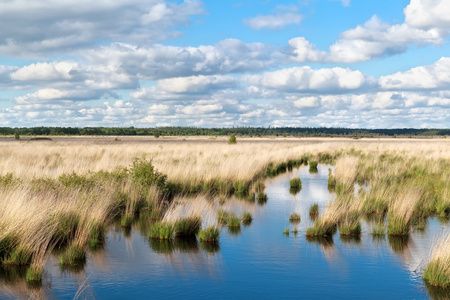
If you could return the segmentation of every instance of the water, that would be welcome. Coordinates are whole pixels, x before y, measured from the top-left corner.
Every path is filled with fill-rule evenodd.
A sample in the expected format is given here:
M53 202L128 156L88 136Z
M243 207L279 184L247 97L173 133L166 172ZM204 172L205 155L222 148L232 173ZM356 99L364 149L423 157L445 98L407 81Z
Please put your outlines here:
M15 280L4 274L0 278L0 298L12 298L32 296L63 299L84 298L120 299L149 298L207 298L228 299L232 298L271 299L275 298L402 299L446 299L450 294L427 288L421 278L421 272L434 242L442 234L450 232L450 226L439 222L436 218L430 218L424 231L413 230L408 240L383 238L377 240L371 236L371 224L367 221L362 222L362 236L358 239L345 239L336 234L332 240L306 240L305 229L312 224L309 215L309 206L317 201L322 213L326 204L336 196L327 189L328 166L319 166L318 173L310 175L307 166L265 181L268 202L261 205L229 200L238 212L241 205L245 211L252 207L254 221L248 226L242 226L240 232L229 232L227 227L222 228L219 247L192 241L177 241L173 243L150 241L146 238L149 221L144 215L134 225L130 233L116 226L109 231L105 248L95 253L89 253L86 266L81 270L61 270L56 257L51 256L46 266L42 289L29 289L23 279ZM302 191L295 195L289 194L289 180L298 175L302 180ZM301 216L301 222L296 226L289 223L289 215L297 211ZM286 227L298 229L298 235L291 233L287 236L282 233Z

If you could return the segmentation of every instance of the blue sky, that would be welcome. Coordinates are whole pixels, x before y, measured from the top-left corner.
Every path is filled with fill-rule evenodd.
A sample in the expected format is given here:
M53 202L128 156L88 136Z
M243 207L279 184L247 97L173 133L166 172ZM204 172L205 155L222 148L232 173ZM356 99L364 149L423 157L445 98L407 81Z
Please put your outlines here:
M450 0L399 0L395 1L341 0L302 0L282 1L260 0L243 1L189 0L100 0L95 2L84 0L11 0L0 4L0 126L133 126L137 127L176 126L224 127L233 126L313 126L367 128L446 128L450 127Z

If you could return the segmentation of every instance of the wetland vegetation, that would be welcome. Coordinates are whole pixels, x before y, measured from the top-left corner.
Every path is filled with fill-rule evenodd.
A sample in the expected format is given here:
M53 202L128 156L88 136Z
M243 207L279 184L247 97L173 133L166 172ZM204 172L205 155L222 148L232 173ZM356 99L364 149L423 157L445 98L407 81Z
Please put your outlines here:
M145 235L157 249L169 249L187 239L196 243L197 237L202 247L216 252L221 233L220 226L227 226L231 234L239 235L241 224L250 224L255 217L248 211L239 212L232 208L226 209L228 198L236 198L245 205L264 204L268 201L265 180L307 164L312 177L322 163L333 167L327 179L329 190L337 196L319 211L319 205L315 203L305 209L314 221L303 231L307 238L329 245L335 232L348 237L359 237L362 233L361 221L368 218L376 219L370 231L375 237L388 234L390 243L395 243L395 249L402 249L396 238L408 238L415 223L425 226L429 218L438 217L445 222L450 216L450 143L443 139L424 142L417 140L306 140L299 143L271 142L240 139L237 145L227 145L226 137L220 142L177 140L168 143L161 139L147 143L97 143L93 141L76 142L36 141L32 143L24 141L1 142L0 174L0 255L3 267L26 267L25 281L35 286L41 282L47 260L53 255L58 255L60 266L84 266L88 252L104 245L108 227L117 222L125 231L131 229L140 216L146 214L154 220ZM432 285L448 290L450 276L448 242L444 236L442 243L436 245L423 272L424 281ZM287 188L295 198L302 188L302 178L292 177ZM222 199L221 210L204 210L215 199ZM294 212L288 217L292 224L300 223L300 213ZM290 229L281 227L277 230L289 235ZM203 196L204 202L191 200ZM296 235L299 230L296 226L293 231Z

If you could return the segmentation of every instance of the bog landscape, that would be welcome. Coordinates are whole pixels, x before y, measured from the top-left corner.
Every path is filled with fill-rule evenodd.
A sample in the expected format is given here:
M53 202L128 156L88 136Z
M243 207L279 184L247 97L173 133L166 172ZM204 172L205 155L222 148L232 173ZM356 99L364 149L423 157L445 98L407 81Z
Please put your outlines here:
M450 296L450 140L443 138L317 138L232 136L186 137L54 137L50 138L6 137L1 140L0 176L0 248L2 260L0 272L0 296L5 297L60 298L113 297L180 297L185 293L192 295L219 294L225 297L287 297L293 293L308 297L354 297L363 293L370 298L382 297L384 288L394 297L446 299Z
M225 0L0 0L0 299L395 299L450 299L450 0Z

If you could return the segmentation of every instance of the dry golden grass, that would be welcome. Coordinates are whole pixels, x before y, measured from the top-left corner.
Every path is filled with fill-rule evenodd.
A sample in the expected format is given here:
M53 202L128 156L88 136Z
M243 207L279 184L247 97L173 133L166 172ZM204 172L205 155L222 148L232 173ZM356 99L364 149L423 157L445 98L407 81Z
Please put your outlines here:
M58 142L41 141L29 142L0 142L0 175L11 173L24 180L29 180L35 177L57 178L61 175L73 172L83 174L89 171L96 172L102 170L111 171L119 167L129 167L135 157L152 159L156 168L168 176L169 180L182 183L193 183L197 181L207 181L211 179L249 180L270 162L276 163L298 158L307 153L316 154L320 152L333 153L352 149L366 153L391 154L434 159L450 158L450 140L442 139L429 140L369 139L358 140L348 139L314 139L310 138L300 139L238 139L237 145L228 145L226 140L190 139L185 140L180 139L160 140L149 139L148 142L135 141L131 138L115 144L112 136L110 144L94 138L79 141L75 138Z
M359 158L355 156L343 156L336 159L336 164L334 176L335 176L337 184L342 184L346 186L353 186L356 178Z

